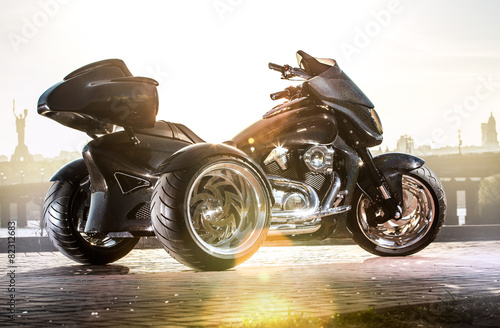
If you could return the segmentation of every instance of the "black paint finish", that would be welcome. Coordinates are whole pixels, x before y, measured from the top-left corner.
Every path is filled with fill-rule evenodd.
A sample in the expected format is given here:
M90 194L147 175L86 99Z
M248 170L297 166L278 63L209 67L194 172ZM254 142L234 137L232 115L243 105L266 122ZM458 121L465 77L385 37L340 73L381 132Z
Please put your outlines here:
M68 75L64 80L47 90L40 98L38 102L38 113L55 120L63 125L83 131L91 135L109 133L113 125L142 128L152 128L155 124L155 118L158 111L158 94L156 88L158 83L152 79L132 76L125 65L121 60L114 59L99 62L85 66Z
M320 107L313 107L301 108L289 111L260 120L247 127L232 139L236 146L257 161L263 160L260 158L266 155L272 149L278 146L286 148L300 148L308 145L321 144L328 144L334 141L338 133L337 124L332 112Z

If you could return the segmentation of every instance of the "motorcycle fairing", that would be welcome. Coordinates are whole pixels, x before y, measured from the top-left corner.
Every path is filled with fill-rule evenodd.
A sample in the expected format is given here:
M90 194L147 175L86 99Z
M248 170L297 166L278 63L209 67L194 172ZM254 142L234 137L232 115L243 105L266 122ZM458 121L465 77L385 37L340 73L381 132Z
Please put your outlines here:
M141 142L133 147L128 136L124 131L102 136L88 143L83 150L83 157L91 179L91 206L85 229L86 233L98 232L103 233L128 231L135 235L152 234L150 218L137 218L136 213L141 206L147 208L151 198L152 189L156 182L157 178L154 174L156 169L162 162L176 151L194 143L185 136L179 137L180 131L174 123L160 121L156 125L155 129L136 131L135 136ZM173 130L177 132L177 139L173 135Z
M330 101L338 100L361 105L370 108L374 108L375 106L354 82L340 69L338 65L336 65L317 76L310 79L303 84L307 89L312 90L319 99Z
M372 147L378 145L382 142L382 131L377 126L372 115L376 115L373 109L374 105L352 80L341 70L334 60L331 60L333 66L322 63L317 59L299 51L301 55L301 65L314 77L303 83L303 88L304 92L319 100L322 104L327 106L342 114L341 119L347 118L347 122L343 122L342 126L353 125L346 130L351 134L350 138L357 146L368 147ZM350 132L352 129L355 133Z
M338 119L346 119L341 126L345 129L344 134L348 136L355 145L362 147L373 147L381 144L383 140L383 136L380 132L369 109L360 105L346 102L334 101L323 101L323 103L335 111L340 114Z
M110 132L113 125L138 128L152 128L155 124L155 119L158 109L158 94L156 88L158 83L152 79L132 76L123 61L115 59L98 62L85 66L71 73L61 82L55 85L42 94L38 102L38 113L55 120L63 125L83 131L89 134L105 134Z
M306 71L306 72L312 76L316 76L326 71L332 67L336 66L336 61L332 59L321 58L317 58L310 55L301 50L296 53L298 65Z

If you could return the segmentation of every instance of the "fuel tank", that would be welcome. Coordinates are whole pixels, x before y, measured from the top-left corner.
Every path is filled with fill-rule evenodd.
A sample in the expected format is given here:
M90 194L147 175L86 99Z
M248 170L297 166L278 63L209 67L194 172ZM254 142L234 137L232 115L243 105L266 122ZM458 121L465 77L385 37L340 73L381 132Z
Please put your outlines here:
M292 149L314 144L327 144L333 142L337 136L338 132L337 124L334 116L326 108L316 107L306 107L284 112L265 119L261 119L246 128L238 134L232 140L236 147L246 153L255 160L259 162L264 154L267 154L269 150L279 146Z

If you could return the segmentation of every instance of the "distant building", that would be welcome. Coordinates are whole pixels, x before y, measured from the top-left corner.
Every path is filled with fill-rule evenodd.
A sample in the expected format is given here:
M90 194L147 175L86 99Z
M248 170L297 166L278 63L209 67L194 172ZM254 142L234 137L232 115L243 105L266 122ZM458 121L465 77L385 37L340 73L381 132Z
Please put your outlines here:
M491 115L487 123L482 123L481 125L482 139L482 146L485 147L489 148L494 147L498 147L499 143L497 138L496 121L491 112Z
M412 137L408 135L402 135L397 142L397 146L396 150L399 152L402 152L410 154L413 153L414 147L414 141Z
M413 138L408 135L403 135L398 139L396 147L393 151L411 154L422 157L438 155L484 153L487 152L500 152L500 146L496 126L496 121L492 113L487 122L481 124L482 140L481 146L462 146L461 143L460 131L458 137L458 142L460 146L447 146L439 148L433 148L429 145L422 145L418 147L415 147ZM380 149L372 149L372 153L375 155L385 152L391 151L387 148L383 151Z

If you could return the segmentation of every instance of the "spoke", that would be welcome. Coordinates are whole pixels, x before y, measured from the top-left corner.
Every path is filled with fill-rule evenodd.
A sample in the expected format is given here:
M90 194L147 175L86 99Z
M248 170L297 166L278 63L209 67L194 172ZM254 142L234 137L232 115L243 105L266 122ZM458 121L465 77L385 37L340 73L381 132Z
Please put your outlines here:
M230 256L244 249L253 243L253 238L259 235L250 232L256 229L263 229L266 218L267 208L264 200L262 188L256 177L245 168L233 162L224 162L214 164L204 169L192 184L188 193L189 210L188 212L191 231L197 243L211 253L220 256Z
M370 226L369 213L376 215L377 212L371 208L377 204L371 204L371 201L362 194L357 211L358 219L361 230L367 238L377 245L388 248L398 248L407 247L417 242L426 235L432 224L433 216L433 208L434 204L429 190L418 179L408 176L403 176L403 218L399 220L389 220L383 224Z

